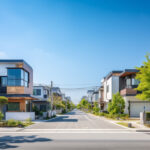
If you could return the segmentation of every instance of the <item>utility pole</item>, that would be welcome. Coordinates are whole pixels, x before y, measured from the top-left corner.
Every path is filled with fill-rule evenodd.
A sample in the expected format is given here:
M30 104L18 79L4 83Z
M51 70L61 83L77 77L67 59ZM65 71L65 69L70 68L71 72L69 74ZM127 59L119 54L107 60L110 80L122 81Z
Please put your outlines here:
M51 81L51 117L53 114L53 89L52 91L53 85L53 81Z

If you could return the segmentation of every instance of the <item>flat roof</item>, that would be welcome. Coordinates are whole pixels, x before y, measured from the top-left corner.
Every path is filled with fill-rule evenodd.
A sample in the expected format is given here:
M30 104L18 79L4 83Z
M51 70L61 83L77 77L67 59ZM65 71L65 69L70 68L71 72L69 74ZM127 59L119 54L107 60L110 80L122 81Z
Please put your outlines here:
M126 76L129 75L134 74L140 71L136 69L125 69L120 75L120 77Z
M21 59L0 59L0 63L21 63L19 62L26 64L27 65L31 68L32 68L25 60Z
M122 73L124 71L120 70L115 70L111 71L106 77L103 77L107 79L111 76L112 76L113 73Z

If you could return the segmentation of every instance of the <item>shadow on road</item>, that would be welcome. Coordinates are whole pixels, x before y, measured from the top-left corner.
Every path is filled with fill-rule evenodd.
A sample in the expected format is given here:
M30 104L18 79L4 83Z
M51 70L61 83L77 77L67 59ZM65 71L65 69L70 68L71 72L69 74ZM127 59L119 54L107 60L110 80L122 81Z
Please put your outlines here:
M57 118L49 121L50 122L77 122L79 120L77 119L68 119L68 116L61 116Z
M6 136L0 137L0 149L10 149L19 147L20 146L14 144L24 143L28 143L43 142L48 142L53 140L46 138L38 138L34 135L30 136Z

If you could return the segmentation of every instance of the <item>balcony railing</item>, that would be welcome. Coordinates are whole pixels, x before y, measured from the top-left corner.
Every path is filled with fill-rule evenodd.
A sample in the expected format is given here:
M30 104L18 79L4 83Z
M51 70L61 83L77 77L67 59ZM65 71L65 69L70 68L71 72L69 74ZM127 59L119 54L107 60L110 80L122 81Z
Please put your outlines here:
M137 94L137 90L136 90L132 88L125 88L121 90L120 93L122 96L125 95L136 95Z

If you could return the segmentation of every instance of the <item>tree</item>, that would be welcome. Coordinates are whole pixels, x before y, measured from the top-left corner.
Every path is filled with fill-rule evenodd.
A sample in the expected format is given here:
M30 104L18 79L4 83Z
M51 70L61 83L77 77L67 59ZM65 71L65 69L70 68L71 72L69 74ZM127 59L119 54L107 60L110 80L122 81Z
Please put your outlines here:
M88 110L91 109L91 105L88 101L88 99L87 101L84 97L79 103L77 106L78 109L84 109Z
M0 112L0 122L2 120L4 116L3 113Z
M62 97L57 95L58 94L53 93L53 108L56 109L65 108L64 104L62 102ZM48 101L50 102L51 105L51 98L50 96Z
M137 94L137 98L141 99L142 100L149 100L150 102L150 57L149 59L150 54L149 54L147 55L146 56L146 60L148 60L142 63L144 64L140 67L136 67L137 71L138 69L139 71L136 75L136 79L140 81L140 82L137 88L135 89L141 92L140 94Z
M0 96L0 112L2 112L3 106L8 103L8 98L3 96Z
M98 102L94 102L93 113L99 113L100 111L100 109L98 105Z
M114 93L112 101L108 104L108 112L111 114L123 114L124 112L125 104L124 100L120 94L119 92L115 94Z

